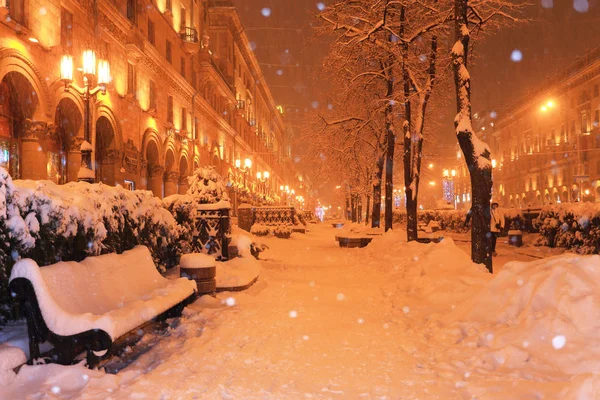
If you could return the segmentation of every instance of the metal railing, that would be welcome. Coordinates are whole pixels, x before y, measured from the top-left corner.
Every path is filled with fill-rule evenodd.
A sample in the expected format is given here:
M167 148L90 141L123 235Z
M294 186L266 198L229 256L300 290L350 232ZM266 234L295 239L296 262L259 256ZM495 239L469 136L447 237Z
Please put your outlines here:
M191 27L183 27L180 33L180 36L183 41L187 43L191 43L195 44L199 42L198 34L196 29Z

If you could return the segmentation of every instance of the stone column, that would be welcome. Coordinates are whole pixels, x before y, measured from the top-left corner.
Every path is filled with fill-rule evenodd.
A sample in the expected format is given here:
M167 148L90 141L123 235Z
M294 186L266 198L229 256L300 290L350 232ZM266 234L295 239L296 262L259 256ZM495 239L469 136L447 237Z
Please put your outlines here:
M148 175L147 173L148 179L147 188L153 192L156 197L163 198L163 182L162 182L164 171L164 167L159 165L148 165Z
M40 139L49 134L54 129L54 125L50 123L41 121L34 121L27 119L24 124L23 130L21 134L20 170L21 179L43 180L48 179L47 164L47 158L45 153L40 145Z
M74 137L69 144L67 159L67 182L77 181L77 177L79 169L81 166L81 153L80 149L84 139L83 137Z
M188 189L189 189L188 176L179 176L179 194L186 194Z
M165 183L165 187L164 194L165 192L165 197L178 193L179 172L175 171L170 171L165 173L164 177Z

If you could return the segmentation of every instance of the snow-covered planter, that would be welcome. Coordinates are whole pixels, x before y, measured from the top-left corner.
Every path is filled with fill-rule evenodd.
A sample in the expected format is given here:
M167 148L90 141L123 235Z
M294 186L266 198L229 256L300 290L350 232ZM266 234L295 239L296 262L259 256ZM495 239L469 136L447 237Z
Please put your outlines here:
M468 231L469 227L465 225L467 213L465 211L455 210L426 210L417 212L418 223L426 227L433 222L432 228L437 223L437 229L441 229L450 232L464 233ZM401 223L405 224L407 220L406 211L404 210L394 210L393 215L393 219L394 223Z
M4 169L0 169L0 240L0 312L6 312L9 302L7 285L12 265L21 258L31 258L42 267L60 261L80 261L88 256L114 252L121 253L139 244L147 246L160 271L177 264L179 228L171 214L164 209L160 200L147 191L128 191L119 186L74 182L64 185L57 185L49 181L13 180Z
M230 232L229 211L231 207L228 196L226 183L222 177L215 171L213 166L199 167L188 179L190 185L186 195L174 195L163 199L163 205L174 217L181 229L178 241L181 247L181 254L192 253L205 253L212 254L219 258L228 258L227 249Z
M539 230L540 235L535 244L540 246L557 247L573 250L581 254L587 254L598 253L600 250L600 206L593 203L577 203L575 204L562 204L543 207L541 212L538 218L534 220L534 227Z

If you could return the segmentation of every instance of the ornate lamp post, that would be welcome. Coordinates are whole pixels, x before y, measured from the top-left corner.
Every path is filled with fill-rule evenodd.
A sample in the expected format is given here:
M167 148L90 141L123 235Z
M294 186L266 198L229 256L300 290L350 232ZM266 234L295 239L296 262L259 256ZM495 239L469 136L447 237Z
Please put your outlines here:
M257 172L257 180L259 183L259 187L263 186L262 187L262 191L266 196L267 188L267 182L270 176L270 174L267 170L263 172Z
M84 88L80 87L73 82L73 58L69 53L62 56L60 67L61 76L60 77L65 86L65 91L73 90L82 97L84 104L84 141L81 147L82 160L80 169L78 173L78 180L90 182L94 182L95 178L94 172L92 168L91 157L92 149L90 135L91 128L90 125L91 114L90 107L91 100L96 97L98 93L106 94L106 87L111 81L109 61L105 59L99 59L96 64L96 54L92 49L83 50L82 57L82 69Z
M250 170L252 166L252 160L248 158L245 158L243 167L242 168L242 163L240 159L236 159L235 161L235 165L237 169L238 169L242 172L244 179L244 188L246 188L246 177Z
M445 202L449 204L453 204L456 209L455 198L455 190L454 179L456 175L456 170L450 170L445 169L443 172L443 178L442 182L443 190L443 197Z

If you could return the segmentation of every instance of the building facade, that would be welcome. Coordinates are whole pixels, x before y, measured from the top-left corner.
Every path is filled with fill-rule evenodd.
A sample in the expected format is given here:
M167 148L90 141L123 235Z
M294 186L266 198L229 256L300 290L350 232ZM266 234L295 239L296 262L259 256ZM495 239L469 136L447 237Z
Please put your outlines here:
M514 104L501 115L489 110L481 111L474 115L474 126L479 137L490 145L493 161L493 200L505 207L533 208L548 204L568 202L600 202L600 48L589 52L572 64L552 77L540 88L527 94L524 99ZM468 209L470 205L471 188L469 173L459 151L457 154L457 176L455 182L457 208Z
M84 141L91 143L91 165L97 182L147 190L160 197L187 191L187 178L198 166L212 165L231 182L232 190L244 197L273 201L279 200L279 187L294 177L291 150L282 117L265 82L231 0L0 0L0 163L14 178L50 180L60 184L77 180L82 161L81 152ZM85 51L92 49L98 62L96 74L90 74L81 58ZM63 79L65 53L72 56L72 84ZM93 88L96 82L103 82L105 60L110 67L110 83ZM85 91L86 81L92 89L90 95Z

